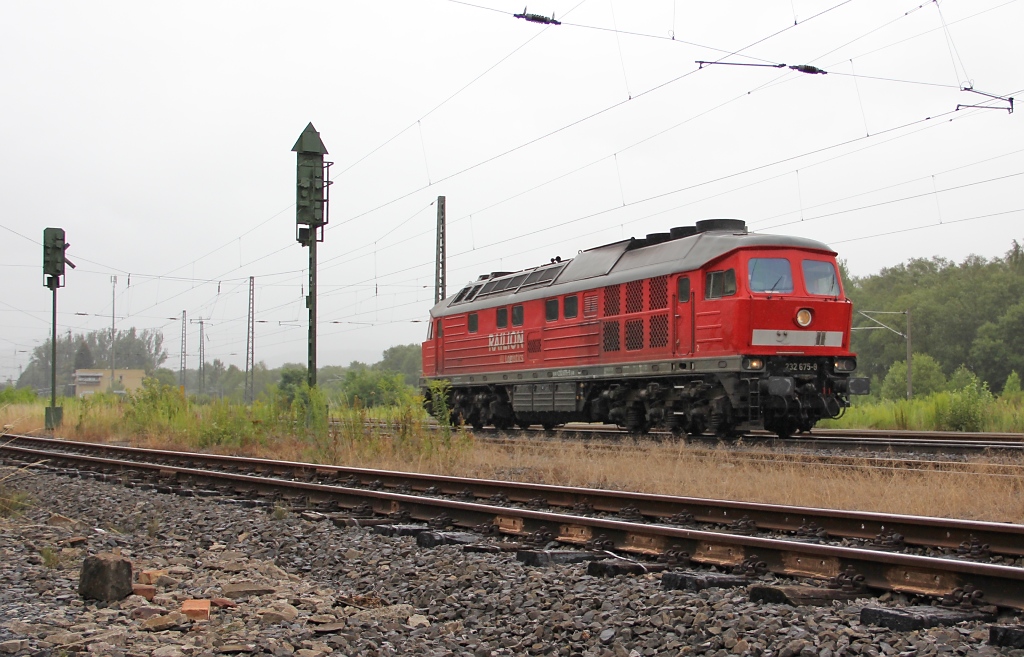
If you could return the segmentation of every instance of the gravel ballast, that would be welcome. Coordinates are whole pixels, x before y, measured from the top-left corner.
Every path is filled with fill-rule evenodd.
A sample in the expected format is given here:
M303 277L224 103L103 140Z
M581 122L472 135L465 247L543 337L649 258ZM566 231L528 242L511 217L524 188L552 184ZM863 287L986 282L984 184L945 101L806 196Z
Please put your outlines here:
M903 633L859 623L862 606L899 603L902 595L886 601L864 599L823 608L751 602L746 589L711 589L699 592L662 590L660 573L602 578L588 576L586 563L537 568L525 567L510 553L464 553L459 545L420 549L413 537L386 537L364 528L344 528L263 507L253 508L218 497L182 497L44 473L18 473L6 485L29 493L35 502L19 516L0 519L0 655L64 655L73 653L168 657L228 654L315 657L322 655L568 655L614 657L666 655L769 655L776 657L1022 655L1024 651L988 646L988 624L979 622ZM86 555L115 551L131 560L136 577L144 570L153 582L152 602L136 594L112 604L83 599L78 594L79 572ZM194 599L212 601L209 620L195 620L182 612L182 603Z

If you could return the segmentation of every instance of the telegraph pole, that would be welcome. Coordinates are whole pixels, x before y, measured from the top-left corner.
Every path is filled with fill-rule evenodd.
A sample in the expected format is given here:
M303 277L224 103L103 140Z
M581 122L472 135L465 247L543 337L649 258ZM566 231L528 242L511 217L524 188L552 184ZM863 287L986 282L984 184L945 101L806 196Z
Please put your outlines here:
M297 153L296 196L296 240L309 249L309 292L306 303L309 313L308 344L308 369L307 382L310 387L316 386L316 245L324 239L324 228L328 222L328 211L330 178L329 173L331 162L325 162L324 157L328 152L313 124L309 123L300 135L292 150Z
M911 330L911 312L909 309L904 311L856 311L861 315L878 325L877 326L861 327L854 327L850 330L874 330L883 329L888 330L898 335L906 340L907 357L906 361L907 369L907 400L912 399L913 388L912 387L912 353ZM871 316L883 314L890 315L906 315L906 333L903 333Z
M70 245L65 242L65 231L60 228L53 228L49 227L44 229L43 238L43 258L44 286L52 291L52 325L51 348L51 406L45 409L45 427L49 430L55 429L62 424L62 407L57 407L56 402L57 337L57 288L64 286L65 265L75 268L74 264L66 258L65 252Z
M446 297L446 196L438 196L437 203L436 256L435 283L435 295L434 303L437 304Z
M204 391L205 383L205 359L204 336L204 320L200 318L198 322L199 326L199 361L200 361L198 374L199 382L199 392L201 395Z

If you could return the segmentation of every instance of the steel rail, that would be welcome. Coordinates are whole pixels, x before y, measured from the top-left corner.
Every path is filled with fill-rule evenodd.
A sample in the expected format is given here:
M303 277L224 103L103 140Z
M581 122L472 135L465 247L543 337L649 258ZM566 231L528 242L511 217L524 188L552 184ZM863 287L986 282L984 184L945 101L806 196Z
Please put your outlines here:
M823 578L853 573L862 576L868 587L931 596L943 596L969 585L983 591L986 603L1024 610L1024 569L991 564L746 536L507 507L299 481L289 481L251 475L127 461L77 454L53 453L8 445L6 451L31 459L88 464L121 472L144 470L160 478L219 484L229 483L239 490L262 491L287 497L300 494L310 501L329 502L352 509L368 502L378 514L399 514L425 522L442 516L455 527L494 527L498 533L520 537L548 533L559 542L584 546L594 541L618 551L639 555L658 556L670 550L687 552L692 562L720 566L740 566L746 561L760 561L770 571L785 576Z
M986 545L993 554L1024 556L1024 525L1002 523L743 502L644 493L436 475L185 452L177 452L19 436L16 440L23 444L36 444L45 450L62 449L144 459L157 466L173 465L182 459L213 469L238 471L242 468L307 481L319 478L335 482L345 480L346 485L416 491L433 495L464 496L486 500L502 500L508 503L574 509L588 508L589 512L643 517L653 522L687 518L697 523L731 524L743 520L751 522L761 531L796 532L802 529L823 530L832 538L849 538L870 541L890 532L899 533L907 545L956 550L963 545ZM14 445L10 442L0 448L10 450Z

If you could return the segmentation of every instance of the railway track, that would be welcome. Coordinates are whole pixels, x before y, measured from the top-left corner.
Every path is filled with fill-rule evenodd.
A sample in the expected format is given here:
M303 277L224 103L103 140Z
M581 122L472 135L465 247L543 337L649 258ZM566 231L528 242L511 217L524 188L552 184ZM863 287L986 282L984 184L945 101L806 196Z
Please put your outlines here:
M993 453L1024 454L1024 434L1014 433L924 431L898 430L853 430L815 429L810 433L799 434L783 439L764 431L754 431L737 437L726 439L710 434L678 436L662 431L654 431L640 436L610 425L570 423L548 431L536 425L525 430L499 430L489 427L473 432L478 436L515 438L525 436L568 436L573 439L600 440L619 442L626 440L646 439L665 442L685 440L689 443L763 445L775 447L815 449L888 451L912 453L935 453L958 454ZM368 421L365 426L386 430L394 427L390 424L377 421ZM423 426L433 431L437 428L436 422L429 420Z
M1024 610L1024 568L1006 564L1020 563L1024 552L1024 526L995 523L793 507L396 472L193 453L163 451L8 435L0 453L6 462L53 470L73 476L89 476L147 490L184 495L249 496L264 504L278 503L335 514L337 521L357 524L416 521L477 531L529 544L557 543L627 555L634 559L664 559L735 568L753 562L777 574L821 579L855 577L869 587L930 596L950 596L968 586L983 591L986 602Z
M693 458L715 464L751 464L768 466L813 467L866 470L915 471L930 473L955 473L991 477L1024 477L1024 464L987 461L942 460L919 458L822 454L759 450L751 448L727 450L702 448L688 444L686 454ZM552 453L579 446L581 442L563 439L557 436L525 443L513 437L500 437L484 436L475 438L477 442L499 448ZM585 450L614 453L621 453L625 450L644 450L653 447L640 442L632 445L617 441L589 441L583 444Z
M889 451L924 453L954 453L965 454L991 452L1000 453L1024 453L1024 434L867 430L834 430L816 429L811 433L799 434L783 439L764 431L752 432L741 437L725 440L714 435L685 436L688 442L713 444L721 442L732 444L742 441L743 444L781 446L789 448ZM596 428L591 425L578 425L568 424L556 430L559 435L569 434L581 437L616 437L631 436L626 431L611 427ZM653 432L647 436L655 440L680 440L667 432Z

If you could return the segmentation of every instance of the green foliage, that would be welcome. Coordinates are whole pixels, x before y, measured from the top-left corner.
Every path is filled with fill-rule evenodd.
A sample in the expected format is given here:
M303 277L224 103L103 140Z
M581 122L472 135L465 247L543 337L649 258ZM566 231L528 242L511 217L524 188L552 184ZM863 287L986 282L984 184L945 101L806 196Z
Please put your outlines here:
M946 386L948 390L953 392L962 390L971 385L976 385L980 384L979 378L969 369L964 365L960 365L951 376Z
M946 380L941 368L936 360L926 354L914 354L912 362L912 385L914 397L925 396L944 390L946 386ZM905 360L893 363L882 382L880 393L881 398L892 401L906 399L907 364Z
M282 400L286 405L290 406L307 385L308 369L288 368L281 371L281 378L277 388L279 394Z
M374 365L374 369L385 372L392 372L401 374L406 384L413 387L417 384L422 371L422 350L419 344L396 345L384 351L382 360Z
M1024 400L1024 392L1021 388L1020 378L1015 370L1008 375L999 398L1012 405L1020 405L1022 400Z
M31 403L37 400L37 396L34 390L30 388L16 388L8 386L0 389L0 404L4 405L8 404Z
M57 336L57 381L59 389L71 383L73 371L78 367L77 363L93 362L95 367L109 368L111 349L111 336L109 330L97 330L86 334ZM133 328L116 331L114 346L115 366L119 369L142 369L151 374L169 356L163 346L163 336L160 331L147 329L140 332ZM52 343L48 338L44 343L34 348L29 363L18 380L18 387L50 388Z
M351 406L359 404L364 407L395 406L407 403L411 400L415 391L405 383L405 379L402 374L366 369L350 369L345 375L338 390L342 403Z
M981 431L985 426L986 415L993 401L993 397L989 390L987 385L971 375L973 379L964 387L948 393L948 406L942 409L937 418L937 424L940 429L954 431Z
M1024 371L1024 295L1024 258L1016 241L1005 257L992 259L971 256L958 264L942 258L915 259L869 276L844 280L844 287L856 310L903 311L910 309L914 350L932 355L948 377L963 363L992 387L1001 385L1012 370ZM854 331L851 350L857 352L860 370L869 376L885 374L894 362L905 357L906 343L904 338L889 330ZM899 332L905 332L905 318L892 315L877 317ZM854 326L871 326L871 321L855 314Z

